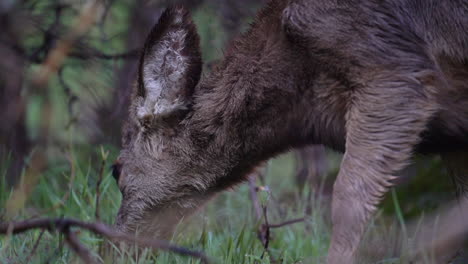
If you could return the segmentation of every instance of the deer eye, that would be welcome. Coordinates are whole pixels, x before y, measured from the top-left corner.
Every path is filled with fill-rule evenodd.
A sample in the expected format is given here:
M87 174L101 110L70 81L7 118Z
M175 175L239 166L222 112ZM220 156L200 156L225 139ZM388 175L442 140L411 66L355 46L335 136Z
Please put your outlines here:
M118 182L121 172L121 167L123 166L119 163L114 163L111 167L112 172L112 176L114 177L117 182Z

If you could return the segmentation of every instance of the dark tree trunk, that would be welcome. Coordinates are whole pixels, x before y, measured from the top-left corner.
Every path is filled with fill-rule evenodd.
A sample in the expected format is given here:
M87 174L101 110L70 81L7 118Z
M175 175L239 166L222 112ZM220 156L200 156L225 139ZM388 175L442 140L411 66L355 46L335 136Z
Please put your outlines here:
M25 103L22 97L22 87L23 83L25 62L24 58L17 53L14 53L6 43L21 43L7 14L3 14L0 19L0 28L2 28L2 34L0 34L0 107L2 125L0 127L0 162L8 161L7 178L7 182L10 186L18 182L23 168L25 158L29 152L31 145L27 134L25 122Z

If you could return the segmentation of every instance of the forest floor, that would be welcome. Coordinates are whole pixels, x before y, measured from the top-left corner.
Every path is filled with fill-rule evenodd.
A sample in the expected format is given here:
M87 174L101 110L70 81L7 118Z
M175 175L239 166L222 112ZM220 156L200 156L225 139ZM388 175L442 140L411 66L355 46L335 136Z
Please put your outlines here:
M269 225L282 224L291 220L295 222L279 227L269 229L268 249L259 237L264 235L265 220L263 215L258 221L250 194L249 184L242 184L233 189L221 193L191 217L180 223L171 242L185 248L199 251L210 257L216 263L231 264L246 263L324 263L330 239L330 195L325 190L330 187L330 181L324 180L322 186L315 186L311 194L308 185L300 193L294 183L294 160L292 154L286 154L268 162L262 182L258 178L256 182L259 203L265 210ZM99 218L103 223L113 224L122 197L108 168L117 154L114 148L106 158L106 149L102 148L83 150L70 149L66 154L68 162L51 163L46 171L41 174L24 207L13 216L8 216L10 220L21 220L36 217L73 218L89 222L96 221L97 182L101 176L103 181L99 184ZM18 235L0 237L0 263L66 263L81 262L76 254L65 245L63 236L56 232L47 232L37 229ZM367 231L360 252L361 258L360 263L406 263L395 257L396 235L401 226L405 224L396 194L392 193L393 198L390 204L396 211L395 216L386 216L381 209ZM81 243L92 251L96 259L105 263L136 263L131 253L121 251L116 245L111 252L103 252L104 238L86 231L80 231L78 235ZM199 260L169 252L145 250L139 253L138 263L199 263ZM12 195L3 184L0 193L1 212L5 221L8 202ZM335 160L331 162L330 175L336 174L339 157L331 155Z

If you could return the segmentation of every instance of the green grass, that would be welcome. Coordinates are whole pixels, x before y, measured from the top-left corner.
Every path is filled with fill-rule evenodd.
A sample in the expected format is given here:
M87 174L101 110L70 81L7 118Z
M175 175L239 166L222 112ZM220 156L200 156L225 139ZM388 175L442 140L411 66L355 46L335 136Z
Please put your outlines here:
M329 237L328 227L324 222L322 209L319 203L315 204L312 215L308 217L305 223L300 223L272 230L269 253L260 259L264 249L257 236L258 224L254 219L252 204L249 197L248 185L244 184L219 195L192 217L178 226L178 232L174 235L173 242L184 247L203 251L219 263L271 263L271 259L283 263L317 262L326 255ZM63 154L66 159L51 161L47 170L40 175L40 179L24 208L12 220L19 220L36 216L47 217L68 217L88 221L95 221L96 184L102 159L100 148L92 149L79 146L74 146ZM268 209L268 216L271 223L279 223L287 220L304 216L305 200L306 195L299 197L295 191L292 175L292 156L285 155L269 163L266 178L266 183L272 191L272 198L263 199ZM25 262L41 233L39 229L15 236L2 236L0 242L0 263ZM70 251L59 234L45 232L30 263L68 263L77 259L74 253ZM114 149L107 163L101 189L100 213L102 221L112 224L120 203L120 194L108 168L116 153ZM195 260L170 253L156 253L145 251L140 259L140 263L164 263L198 263ZM79 234L81 242L96 253L104 240L100 237L82 230ZM133 260L127 254L115 252L113 256L101 256L106 263L127 263ZM1 184L0 202L1 214L5 213L5 203L11 195L5 186ZM71 186L69 197L58 207L69 188ZM2 166L2 174L6 167Z
M220 194L192 217L180 224L171 242L187 248L201 251L219 263L324 263L330 239L329 198L321 196L312 200L312 214L306 217L306 221L273 230L268 252L261 259L264 249L256 234L260 223L256 223L247 183ZM25 206L12 220L26 219L34 216L49 217L66 217L79 219L85 221L95 221L96 186L104 149L109 150L110 154L105 164L106 168L100 188L101 192L100 209L101 220L112 225L120 203L121 196L108 168L116 156L117 150L111 147L93 147L70 144L60 157L49 161L48 169L41 174L40 179ZM299 194L294 184L293 172L293 155L287 154L268 162L264 184L270 189L270 195L264 191L258 194L263 203L268 209L269 223L279 223L304 216L309 188L306 187L303 193ZM0 241L0 263L23 263L30 258L29 263L69 263L78 260L77 256L66 246L60 234L45 232L34 255L30 257L30 253L41 233L39 229L15 236L1 236ZM400 194L393 190L387 199L392 200L394 215L387 216L380 210L367 232L363 246L363 257L360 263L406 263L393 255L392 248L372 248L382 242L382 235L387 242L396 239L396 235L405 225L406 216L401 205ZM154 252L147 250L139 254L139 263L200 263L196 260L168 252ZM120 252L116 246L114 252L95 256L105 263L134 263L131 252ZM102 238L83 230L79 235L80 241L95 253L105 244ZM5 217L5 204L11 193L1 181L0 186L0 214ZM7 165L3 164L0 173L3 177ZM336 172L336 164L331 164L331 173ZM412 236L404 229L404 237ZM332 156L331 160L337 161L336 156ZM63 199L69 191L68 199Z
M96 185L102 160L101 147L90 144L93 133L87 129L89 124L69 123L75 118L87 120L87 109L93 109L100 101L107 102L114 92L114 68L122 63L121 61L84 61L67 59L63 73L67 84L79 100L69 113L69 100L55 75L51 80L46 93L42 94L32 93L26 97L26 124L29 138L34 141L38 136L42 122L41 111L46 101L52 104L51 123L48 136L55 145L47 150L48 169L39 175L39 180L23 209L9 220L23 220L34 216L75 218L85 221L95 221ZM172 242L188 248L202 251L219 263L312 263L324 263L330 237L329 196L312 200L312 214L303 222L273 230L268 253L261 259L264 249L256 234L260 223L255 222L248 186L244 184L220 194L192 217L179 225L178 231L174 236ZM367 232L364 243L365 255L374 255L359 263L399 263L388 248L372 250L373 241L391 240L410 217L421 215L422 208L436 208L437 202L447 198L447 184L438 184L441 172L440 161L436 159L428 166L426 162L417 167L417 176L410 183L400 187L388 197ZM307 204L308 188L300 196L294 184L292 156L287 154L269 162L265 183L272 192L270 197L265 193L260 194L268 209L268 216L271 223L278 223L303 216ZM92 29L90 35L98 37L89 44L94 48L111 53L125 50L126 37L123 33L127 30L131 7L130 1L117 1L109 13L108 20L102 27ZM204 61L209 62L220 58L227 36L223 31L220 18L215 7L207 5L192 13L200 34ZM76 256L64 243L63 238L57 233L44 232L34 255L28 263L70 263L78 260ZM0 263L25 263L42 231L35 230L16 236L0 236ZM117 155L117 149L113 146L102 146L110 152L101 186L100 216L103 222L112 224L120 204L121 196L108 168ZM145 250L140 257L140 263L198 263L193 259L165 252L156 253ZM7 162L0 160L0 220L6 220L5 206L12 192L4 184ZM94 252L98 251L104 240L98 236L84 231L79 234L81 242ZM105 263L134 263L129 253L117 251L113 253L100 256ZM26 45L34 47L42 43L42 35L32 31L24 40ZM330 154L330 175L335 175L339 169L340 155ZM75 15L66 13L65 25L70 25ZM41 0L36 12L40 12L50 2ZM37 64L27 69L28 75L36 71ZM106 38L120 34L124 35L111 40ZM52 23L52 15L44 23Z

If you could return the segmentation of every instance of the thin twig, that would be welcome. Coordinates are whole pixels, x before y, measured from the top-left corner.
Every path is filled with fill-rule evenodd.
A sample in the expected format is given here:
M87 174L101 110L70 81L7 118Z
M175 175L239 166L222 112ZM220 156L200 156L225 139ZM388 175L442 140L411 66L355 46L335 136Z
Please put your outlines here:
M95 212L95 217L97 221L100 221L100 201L101 191L100 189L104 173L104 169L106 165L107 158L109 154L109 152L104 151L103 147L101 145L101 157L102 157L98 178L96 185L96 191ZM98 253L101 254L103 249L103 245L101 242L98 249Z
M265 223L260 226L259 233L260 238L264 247L264 250L260 258L263 259L265 252L269 252L270 234L270 226L268 221L267 212L267 208L266 206L262 206L263 212L264 222Z
M57 41L55 48L48 53L45 62L41 66L35 80L36 86L45 86L50 78L50 76L58 71L66 58L71 52L72 47L95 23L100 10L102 7L100 1L96 0L94 1L90 1L86 4L84 6L71 29L67 35Z
M115 230L111 227L100 222L85 222L73 219L63 218L58 218L54 219L48 218L43 218L39 219L36 219L14 222L0 224L0 234L8 234L9 231L12 235L22 233L34 229L46 229L50 231L58 231L64 235L69 240L70 233L67 233L70 228L75 227L85 229L113 241L125 242L143 247L168 251L182 255L197 258L203 263L211 263L210 259L207 256L200 252L191 250L171 244L167 241L144 238L134 236L122 233ZM71 247L77 253L78 253L77 248Z
M34 255L42 238L42 237L46 230L42 230L33 247L30 253L26 259L25 263L30 263L30 261Z
M67 103L69 115L70 115L70 123L65 127L69 127L71 125L72 121L76 121L77 119L78 118L74 117L73 108L74 104L79 100L78 96L73 93L70 86L69 86L65 80L64 75L64 67L61 67L58 72L58 78L59 82L63 89L68 99L68 103Z
M91 263L89 264L97 263L95 259L92 255L91 251L87 248L81 243L76 235L76 233L70 230L70 227L67 227L64 232L65 236L65 240L71 249L82 259L84 263Z
M72 51L69 54L70 57L77 59L84 59L82 60L93 59L113 60L122 59L138 59L138 54L139 56L140 50L138 49L133 49L135 50L131 50L119 53L112 54L108 54L97 50L85 51L84 52Z
M255 214L257 223L262 217L262 211L261 206L258 199L256 182L256 174L253 174L248 177L249 187L249 194L251 199Z
M256 209L257 219L260 220L263 214L264 223L259 226L257 233L259 238L262 243L264 250L259 258L262 259L267 251L269 254L271 264L277 262L271 255L269 250L269 246L271 238L271 228L279 228L301 222L302 222L306 219L304 217L296 219L289 220L278 224L270 224L268 219L267 208L266 204L262 204L260 209ZM257 193L258 190L263 189L269 190L266 188L261 186L259 187L256 186L253 176L249 177L250 195L255 208L256 203L260 207L258 198ZM270 191L269 193L270 197L271 195ZM258 210L262 210L259 213ZM257 216L260 214L260 217Z
M107 60L138 60L140 53L140 49L135 49L111 54L95 49L93 49L88 46L80 47L81 51L77 51L75 50L68 52L67 56L74 59L81 60L90 60L94 59ZM0 44L4 45L20 56L32 63L40 64L44 62L44 58L34 54L28 54L24 48L17 44L8 43L5 41L0 41ZM57 39L53 40L57 42Z
M290 225L301 222L305 221L305 218L297 218L299 219L294 219L290 220L277 224L269 224L268 228L280 228L285 226Z
M249 183L250 195L251 199L254 209L257 222L261 220L263 214L264 223L260 225L257 231L258 238L259 238L264 248L264 250L261 255L259 259L263 259L265 252L269 252L270 233L270 229L268 221L267 212L267 208L265 204L260 205L260 202L257 193L260 189L264 189L266 188L256 186L256 180L257 174L251 174L248 179ZM270 253L270 260L273 260ZM262 174L257 172L255 173Z
M95 212L95 216L96 220L100 221L100 193L101 195L100 187L102 182L104 171L104 170L106 163L106 158L108 157L103 157L101 163L99 171L98 179L96 185L96 191Z
M44 32L42 36L43 38L42 44L38 47L28 56L31 61L35 61L40 62L44 60L44 56L52 49L54 45L53 45L56 40L55 32L61 25L61 20L63 11L66 6L60 3L56 3L53 7L54 15L54 20L50 25Z

